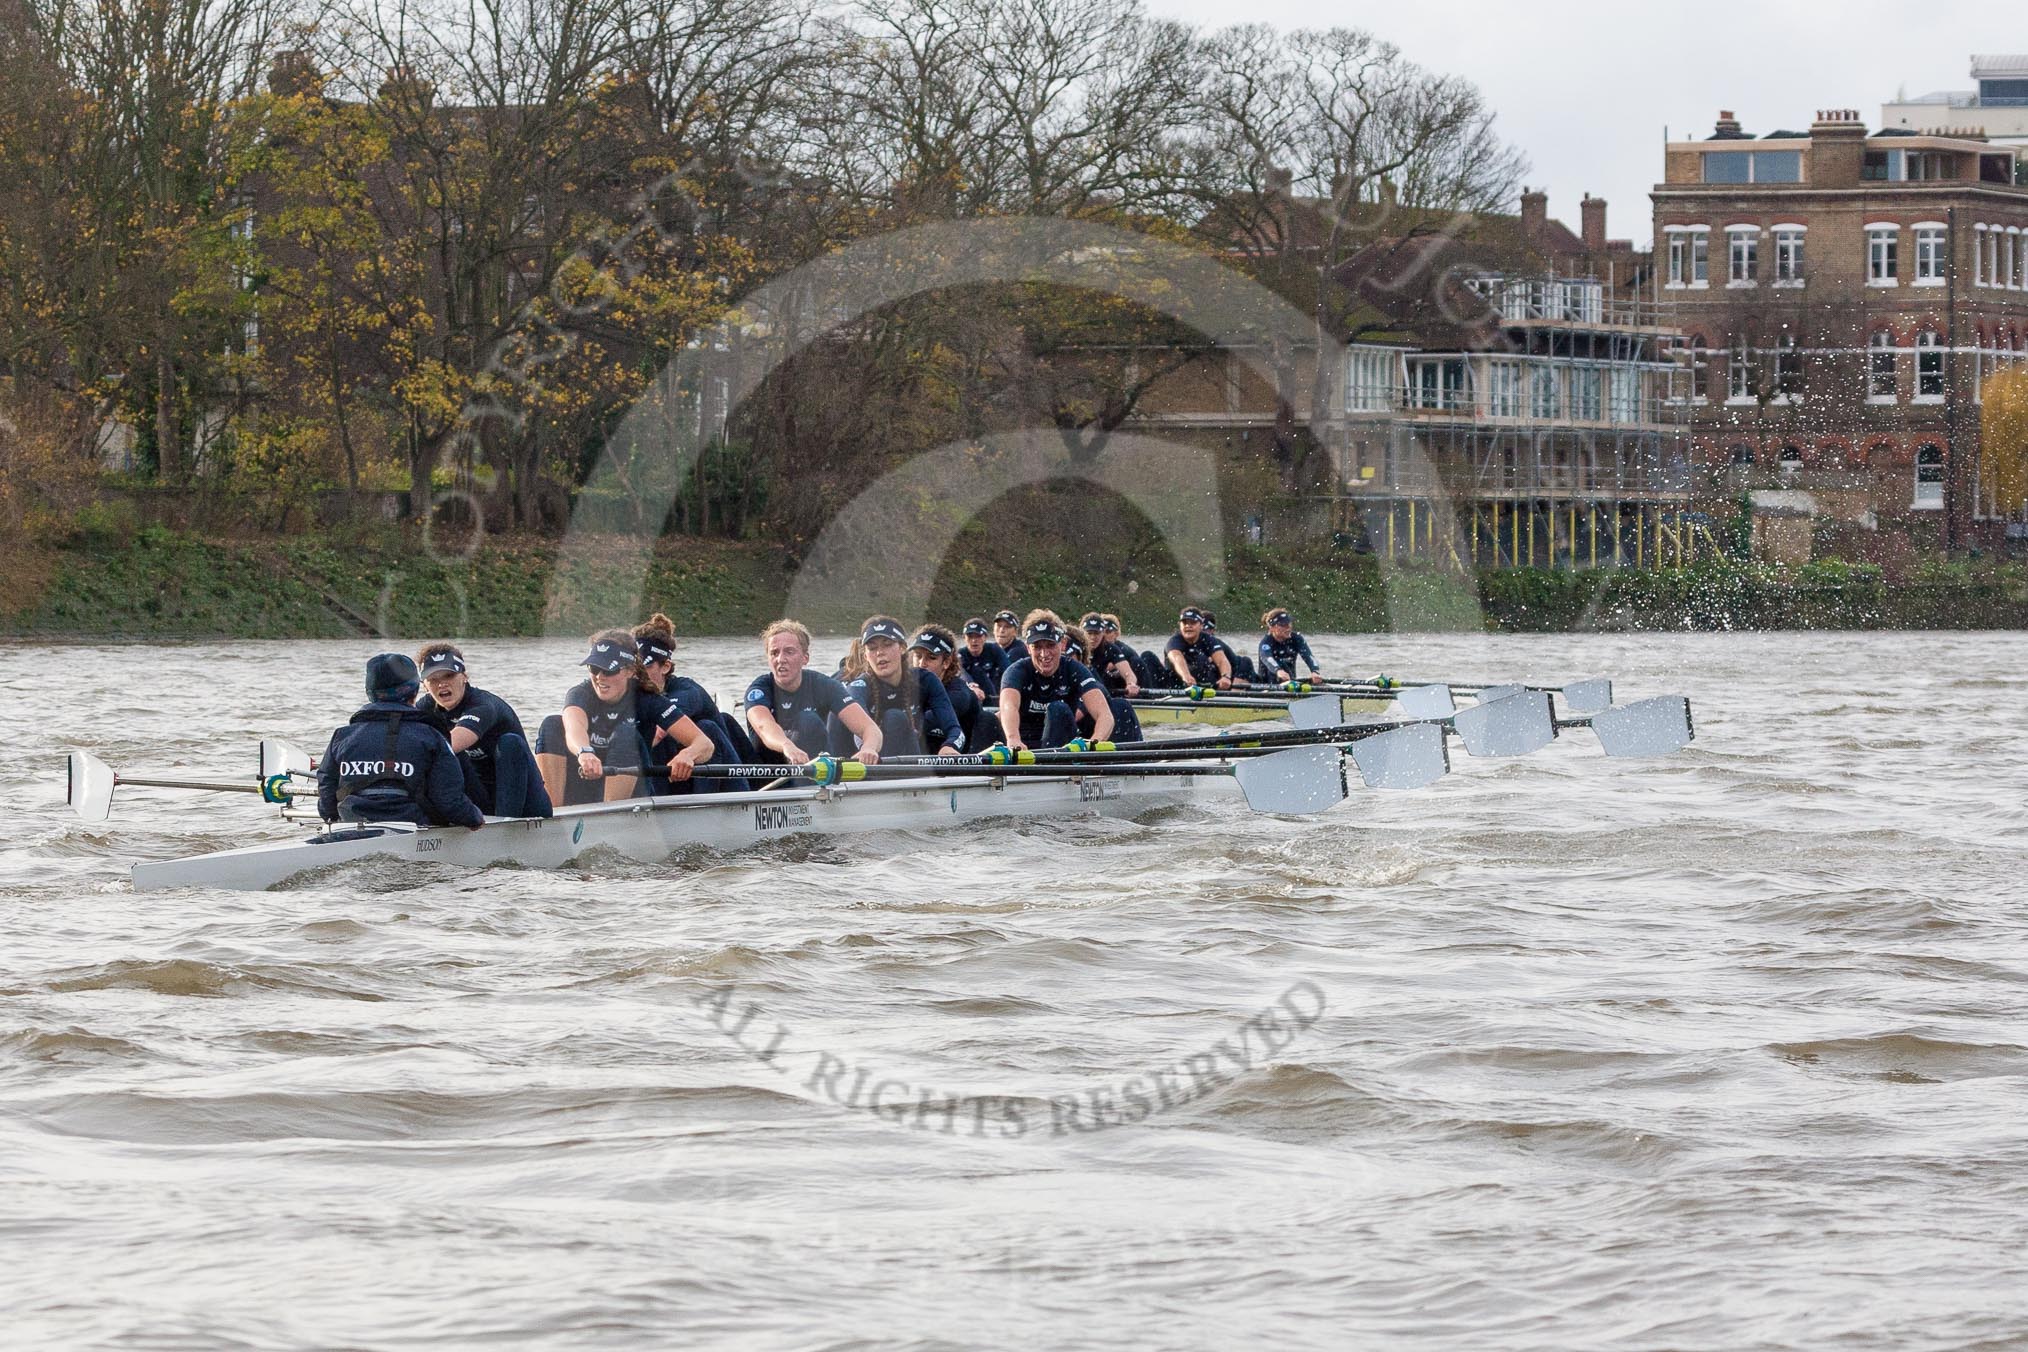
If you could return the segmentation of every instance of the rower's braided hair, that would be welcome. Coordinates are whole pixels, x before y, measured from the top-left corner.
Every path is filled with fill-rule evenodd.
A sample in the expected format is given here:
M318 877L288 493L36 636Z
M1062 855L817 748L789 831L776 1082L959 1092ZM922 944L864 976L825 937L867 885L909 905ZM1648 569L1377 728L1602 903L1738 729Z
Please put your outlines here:
M638 640L652 638L673 649L675 642L675 624L667 615L658 611L651 615L648 620L634 627L630 632L632 638ZM663 694L666 688L663 679L649 673L644 662L637 668L637 681L646 694L655 695Z

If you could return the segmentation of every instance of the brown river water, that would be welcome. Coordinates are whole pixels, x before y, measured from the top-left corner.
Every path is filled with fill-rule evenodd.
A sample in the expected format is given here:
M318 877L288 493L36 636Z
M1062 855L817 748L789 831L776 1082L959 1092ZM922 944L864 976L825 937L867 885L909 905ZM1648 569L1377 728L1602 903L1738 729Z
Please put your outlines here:
M1316 643L1328 669L1487 678L1613 675L1620 695L1690 694L1700 738L1666 761L1608 762L1582 732L1519 761L1468 761L1427 791L1356 795L1321 819L1261 819L1227 796L1123 820L1047 820L693 853L656 866L592 856L565 872L364 867L268 894L130 891L127 864L294 834L242 797L126 789L109 824L84 826L64 810L62 752L88 746L129 772L245 773L261 735L318 747L352 706L366 643L0 648L0 1344L10 1348L1046 1348L2001 1349L2028 1343L2028 635L1768 635L1333 638ZM573 682L577 643L474 642L475 676L534 720ZM726 699L761 665L755 642L691 641L678 661Z

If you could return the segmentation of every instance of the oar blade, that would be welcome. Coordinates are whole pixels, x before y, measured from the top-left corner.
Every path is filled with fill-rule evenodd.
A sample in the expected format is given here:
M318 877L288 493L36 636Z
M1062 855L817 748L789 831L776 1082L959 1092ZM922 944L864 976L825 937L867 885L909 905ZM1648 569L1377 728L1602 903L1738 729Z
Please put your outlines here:
M1440 683L1406 688L1400 693L1395 702L1395 710L1404 718L1448 718L1458 711L1449 685Z
M114 770L87 752L72 752L68 758L68 804L81 819L90 822L103 822L109 818L112 798L117 779Z
M312 761L309 755L288 742L264 738L259 744L259 777L263 782L274 776L294 773L309 774L312 769Z
M1297 748L1239 762L1233 772L1250 808L1258 812L1285 815L1305 815L1325 811L1347 797L1342 753L1332 745Z
M1608 757L1651 757L1667 755L1686 747L1694 737L1689 702L1683 695L1653 697L1598 713L1591 717L1590 724Z
M1289 706L1289 711L1294 727L1298 730L1313 730L1338 726L1343 722L1342 702L1340 697L1335 695L1318 695L1293 701Z
M1475 697L1479 705L1491 704L1526 692L1526 687L1519 684L1505 684L1483 687L1478 690Z
M1424 787L1445 775L1450 770L1444 730L1437 724L1426 723L1406 726L1357 741L1351 745L1351 755L1365 785L1377 789L1411 789Z
M1612 684L1609 678L1599 677L1586 679L1564 685L1561 689L1562 700L1569 715L1582 715L1598 713L1612 707Z
M1503 698L1487 703L1481 703L1459 711L1453 722L1470 755L1477 757L1509 757L1529 754L1547 745L1556 736L1551 698L1546 692L1519 690Z

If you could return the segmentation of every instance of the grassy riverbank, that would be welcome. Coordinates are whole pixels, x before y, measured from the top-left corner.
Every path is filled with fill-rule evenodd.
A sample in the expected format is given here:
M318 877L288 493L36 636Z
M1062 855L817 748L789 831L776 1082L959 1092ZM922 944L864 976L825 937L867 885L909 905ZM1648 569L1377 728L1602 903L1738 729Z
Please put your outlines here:
M494 537L465 557L397 531L304 537L208 539L151 528L125 537L80 540L55 550L0 550L0 635L61 638L334 638L385 632L399 637L528 635L577 631L636 617L643 604L668 610L688 634L746 634L780 614L795 572L795 560L768 546L717 540L664 539L643 557L620 539L574 545L568 559L555 539ZM1791 571L1760 565L1709 565L1683 571L1490 572L1476 580L1341 554L1298 559L1244 548L1227 557L1225 591L1210 598L1234 633L1250 632L1262 607L1289 604L1313 631L1452 630L1480 627L1515 630L1741 628L2028 628L2028 569L1937 564L1893 585L1872 571L1827 562ZM1074 558L962 547L940 570L931 610L946 619L1040 600L1067 612L1103 605L1141 633L1167 629L1184 586L1165 554L1099 571ZM809 615L817 627L841 630L856 616Z

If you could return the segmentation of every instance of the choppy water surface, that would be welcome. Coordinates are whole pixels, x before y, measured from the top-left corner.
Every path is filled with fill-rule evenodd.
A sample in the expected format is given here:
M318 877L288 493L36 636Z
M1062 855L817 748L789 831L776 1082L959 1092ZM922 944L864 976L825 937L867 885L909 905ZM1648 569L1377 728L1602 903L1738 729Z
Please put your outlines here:
M349 709L365 644L0 649L0 1337L9 1347L1043 1347L1994 1348L2028 1345L2028 745L2028 638L2018 634L1328 640L1319 656L1354 670L1539 678L1610 672L1623 698L1680 689L1695 700L1701 738L1668 762L1607 763L1583 734L1519 762L1469 762L1431 791L1356 798L1323 820L1261 820L1226 798L1130 821L1004 823L973 831L810 842L647 865L592 857L568 873L362 870L272 894L130 892L127 863L289 835L247 799L125 790L111 825L83 827L62 809L62 751L88 745L126 769L242 773L262 734L318 744ZM478 680L537 714L571 682L575 644L475 643ZM684 664L725 695L760 665L753 643L692 642Z

